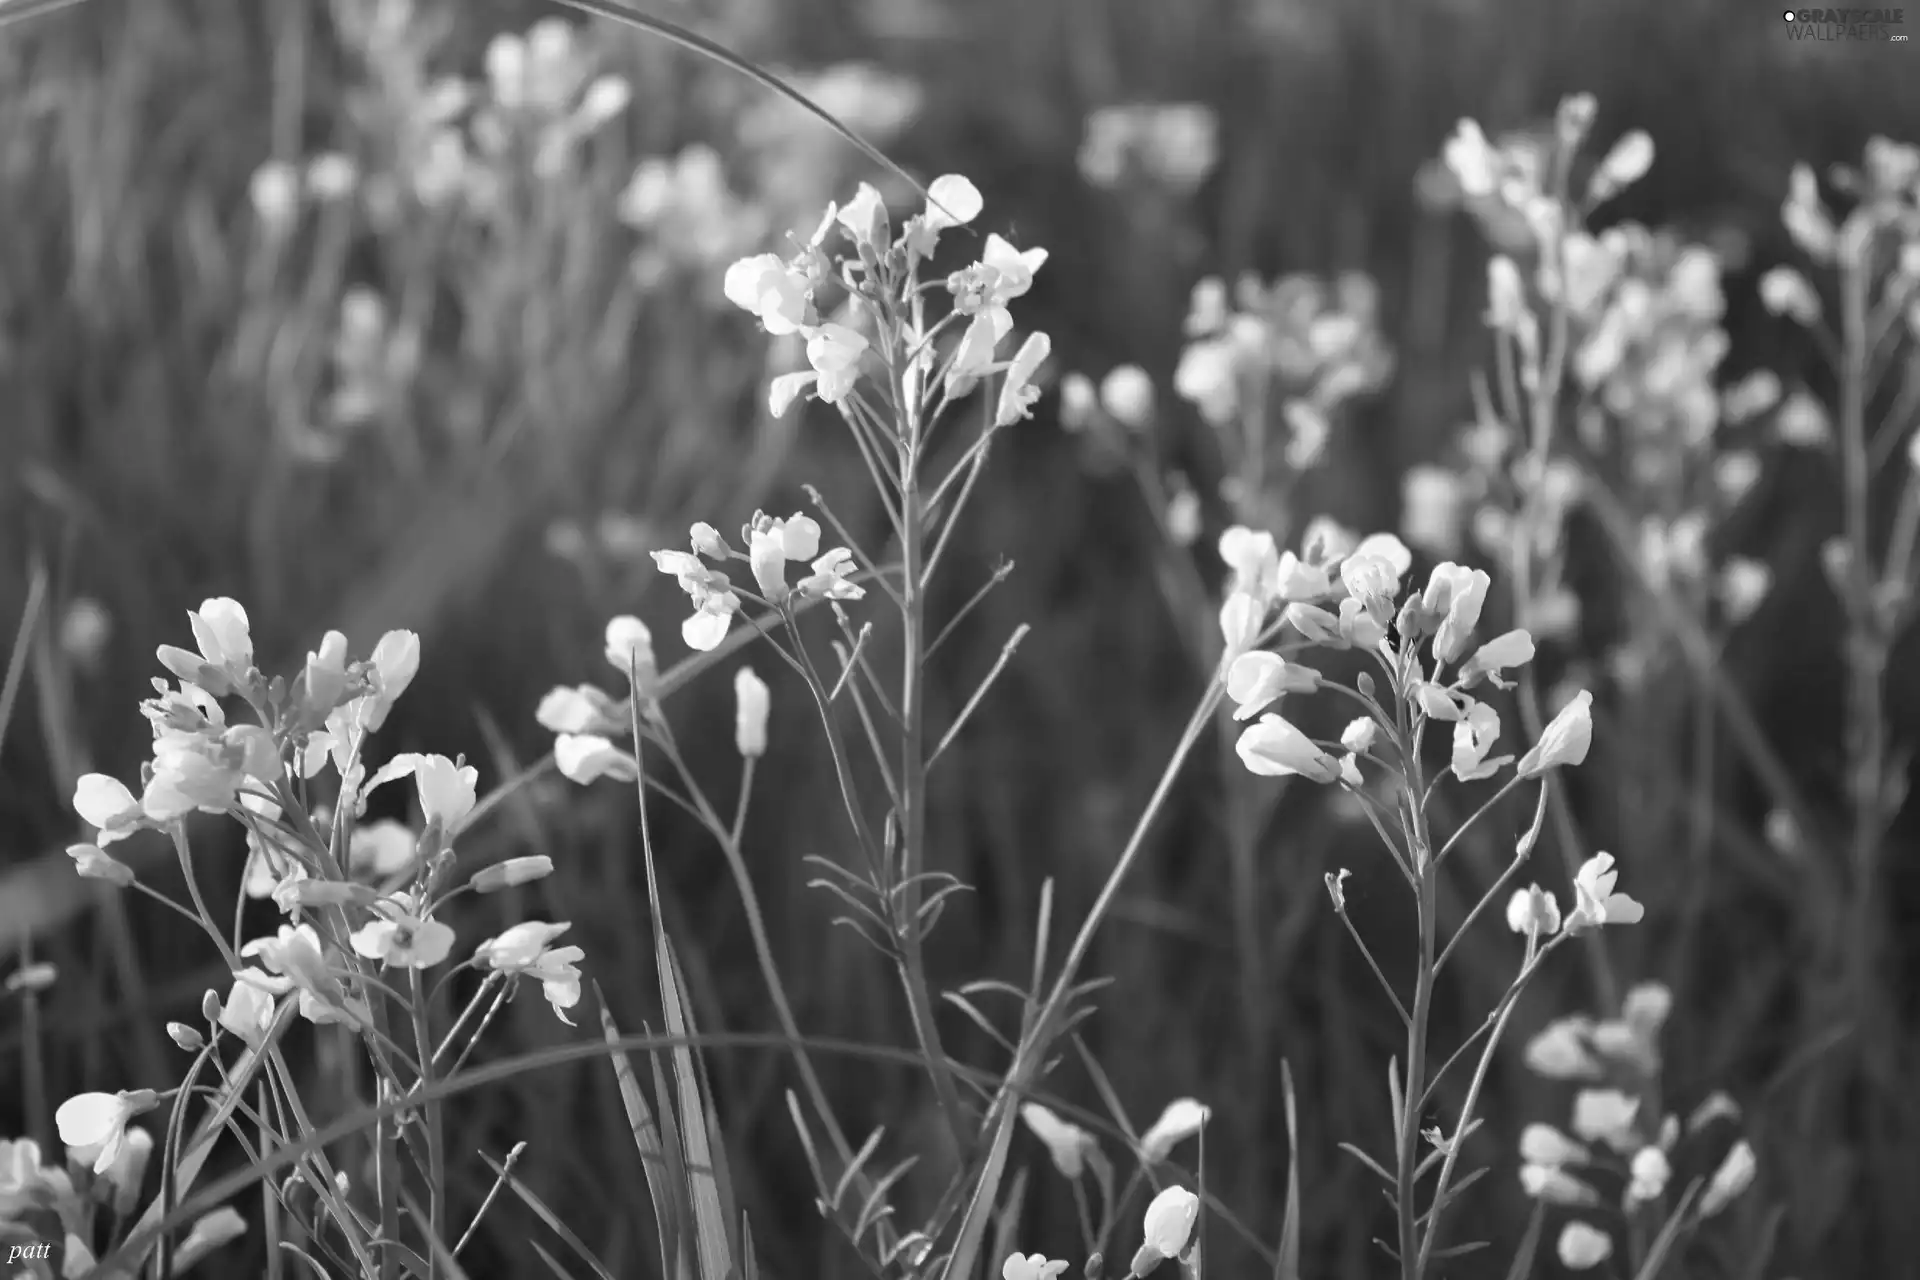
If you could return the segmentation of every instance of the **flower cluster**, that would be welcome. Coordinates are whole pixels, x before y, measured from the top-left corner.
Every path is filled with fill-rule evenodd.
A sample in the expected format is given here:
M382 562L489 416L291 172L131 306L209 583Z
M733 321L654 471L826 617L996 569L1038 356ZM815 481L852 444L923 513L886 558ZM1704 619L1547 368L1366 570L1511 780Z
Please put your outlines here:
M1435 567L1424 590L1401 599L1401 580L1411 566L1411 552L1391 533L1358 539L1326 523L1310 531L1305 556L1279 552L1271 535L1236 526L1223 535L1219 549L1232 574L1220 621L1227 648L1225 679L1237 720L1261 716L1239 739L1237 750L1250 771L1269 776L1297 775L1358 790L1361 784L1359 761L1375 756L1384 735L1397 736L1395 720L1381 711L1353 723L1342 736L1343 757L1338 758L1278 713L1262 711L1290 691L1311 691L1321 684L1319 672L1256 645L1268 634L1269 618L1277 609L1283 625L1309 646L1366 651L1379 659L1419 721L1452 724L1452 771L1461 782L1492 777L1515 757L1489 757L1502 729L1496 709L1472 696L1478 686L1508 687L1504 674L1533 658L1533 639L1522 629L1474 643L1490 579L1486 573L1448 562ZM1581 691L1563 707L1535 746L1519 757L1515 772L1522 779L1584 760L1591 741L1590 695ZM1418 649L1430 637L1431 669Z
M47 1166L39 1145L30 1139L0 1140L0 1249L6 1249L10 1274L40 1280L89 1274L96 1268L102 1236L117 1240L135 1221L155 1142L147 1130L127 1122L157 1104L151 1090L137 1093L76 1095L61 1106L55 1122L67 1155L66 1168ZM235 1210L223 1207L199 1218L172 1254L175 1271L184 1273L214 1250L244 1235L246 1225ZM61 1242L59 1269L29 1246L57 1240Z
M1739 1118L1739 1108L1723 1094L1713 1094L1683 1121L1676 1114L1661 1115L1659 1036L1671 1008L1671 993L1660 983L1644 983L1627 992L1618 1017L1599 1021L1580 1015L1556 1020L1533 1038L1524 1052L1528 1067L1546 1078L1579 1083L1567 1131L1545 1123L1528 1124L1520 1139L1521 1180L1527 1194L1546 1203L1576 1209L1595 1209L1603 1203L1602 1187L1618 1188L1610 1193L1623 1217L1656 1233L1667 1220L1676 1165L1699 1163L1702 1151L1720 1150L1718 1162L1701 1165L1705 1176L1696 1199L1682 1203L1692 1225L1715 1216L1750 1185L1757 1169L1753 1148L1743 1139L1728 1140L1714 1131ZM1582 1217L1563 1223L1556 1250L1569 1269L1588 1270L1606 1261L1614 1251L1614 1237Z
M1175 194L1192 194L1212 171L1218 157L1218 119L1210 109L1198 103L1166 103L1162 104L1125 104L1100 108L1088 116L1077 163L1081 174L1092 186L1110 189L1133 184L1154 185Z
M376 1037L377 1003L402 998L381 970L426 971L446 964L458 938L442 909L459 892L489 893L550 874L547 857L516 857L482 868L461 885L447 888L458 859L453 846L479 805L477 769L443 756L401 753L368 774L366 748L418 671L420 642L410 631L388 632L365 660L349 660L346 636L330 631L293 679L265 676L256 665L249 619L239 602L220 596L188 614L196 649L164 644L156 658L178 683L155 679L156 696L140 707L153 729L153 751L138 794L112 776L89 773L77 784L73 806L98 835L69 849L79 874L137 888L205 921L197 886L191 911L144 883L106 848L149 829L170 833L184 862L190 858L183 818L195 812L228 814L245 827L249 842L248 892L273 899L290 922L229 952L233 983L224 998L210 990L201 1004L206 1030L170 1023L169 1036L186 1050L211 1053L224 1035L255 1056L272 1051L278 1029L292 1016ZM77 1094L55 1116L73 1173L42 1170L32 1144L7 1144L0 1154L0 1233L49 1215L66 1231L64 1275L83 1275L93 1256L92 1202L109 1199L126 1224L153 1141L130 1121L160 1102L151 1090ZM579 998L581 948L552 945L567 926L527 922L479 945L465 965L487 973L478 996L511 994L522 977L536 981L562 1021ZM371 792L403 778L412 780L421 819L419 832L392 820L360 825ZM209 1216L175 1256L182 1262L238 1234L237 1216ZM582 731L606 726L615 706L583 695L549 714ZM620 645L623 670L646 638L617 621L608 634L609 657ZM308 803L309 789L331 784L332 807ZM253 723L231 723L227 713L244 706ZM84 1170L105 1190L87 1196Z
M766 211L736 195L729 184L720 154L706 144L693 144L671 157L648 157L638 165L620 196L616 210L621 221L644 236L634 253L633 268L643 286L662 284L672 272L685 271L706 275L714 266L731 259L767 234Z
M1489 261L1487 321L1500 346L1500 414L1484 403L1479 420L1459 434L1458 467L1417 467L1405 477L1404 528L1410 541L1439 555L1456 554L1467 528L1482 551L1499 559L1522 553L1545 559L1523 619L1543 639L1564 637L1580 619L1580 601L1558 583L1557 558L1564 545L1566 520L1590 483L1603 483L1626 560L1650 590L1675 593L1698 616L1715 607L1728 626L1751 617L1772 584L1764 562L1737 555L1712 563L1711 537L1751 489L1761 469L1758 455L1739 440L1771 414L1778 434L1791 443L1823 432L1818 405L1803 394L1782 400L1779 380L1764 369L1721 391L1717 372L1727 349L1719 252L1628 222L1592 234L1584 225L1588 211L1638 180L1653 163L1653 144L1643 133L1628 134L1596 165L1579 200L1572 192L1572 164L1592 122L1590 99L1564 102L1553 129L1493 146L1473 121L1462 121L1441 162L1501 251ZM1576 396L1575 433L1544 457L1521 445L1538 441L1516 424L1538 418L1528 398L1564 386ZM1609 660L1617 677L1637 681L1665 657L1659 636L1633 628ZM1565 344L1548 340L1564 326Z

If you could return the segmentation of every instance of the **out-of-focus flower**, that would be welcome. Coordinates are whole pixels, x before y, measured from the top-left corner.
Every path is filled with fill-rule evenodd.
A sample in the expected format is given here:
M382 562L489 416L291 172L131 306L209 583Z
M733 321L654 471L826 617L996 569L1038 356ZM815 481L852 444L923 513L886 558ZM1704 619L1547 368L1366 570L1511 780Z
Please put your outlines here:
M619 615L608 621L604 633L604 655L608 664L623 675L639 682L637 687L643 694L657 679L658 673L650 629L637 618L630 615ZM605 717L602 713L613 710L611 706L597 703L590 692L583 689L575 692L590 705L582 729ZM568 719L579 718L582 708L570 705ZM557 705L553 711L557 717L561 710ZM543 699L542 710L548 707Z
M71 601L62 614L58 631L58 641L61 651L81 669L90 670L97 666L112 632L111 617L98 601L88 597L81 597Z
M1640 1101L1616 1089L1583 1089L1575 1097L1572 1121L1573 1133L1586 1142L1604 1142L1624 1153L1635 1148L1634 1126L1640 1110Z
M1136 431L1145 429L1151 422L1154 403L1154 389L1150 376L1137 365L1120 365L1110 371L1099 385L1099 402L1109 415L1122 425Z
M353 874L383 879L397 875L409 868L414 861L418 838L410 828L392 819L383 819L354 829L349 838L349 869Z
M1751 1185L1757 1170L1757 1161L1752 1146L1744 1139L1735 1143L1711 1178L1698 1203L1698 1212L1702 1218L1715 1216Z
M173 1267L183 1273L195 1266L214 1250L244 1236L247 1229L245 1219L231 1206L223 1206L197 1218L186 1235L177 1246L173 1255Z
M511 858L482 869L473 876L469 883L475 892L486 894L541 879L551 874L554 869L552 859L544 854Z
M1524 1163L1520 1170L1520 1179L1525 1193L1531 1198L1562 1206L1582 1206L1598 1203L1598 1196L1592 1187L1561 1167L1534 1163Z
M1433 555L1450 556L1459 553L1465 508L1464 488L1460 477L1446 468L1430 465L1419 465L1409 469L1402 478L1402 503L1401 534L1409 543Z
M1805 277L1791 267L1777 266L1766 273L1760 281L1759 290L1762 303L1771 314L1788 318L1803 326L1812 326L1821 319L1822 309L1819 297Z
M1550 1079L1576 1080L1598 1078L1602 1067L1587 1046L1593 1027L1592 1020L1581 1015L1554 1020L1528 1043L1524 1055L1527 1066L1537 1074Z
M595 734L562 734L557 736L554 749L555 765L562 775L578 785L589 785L603 777L610 777L620 781L634 781L638 775L637 763L633 756L603 736Z
M1764 600L1772 585L1772 569L1763 561L1747 557L1732 557L1723 566L1717 586L1729 622L1736 625L1749 619Z
M1141 1138L1141 1150L1146 1161L1150 1163L1166 1159L1174 1147L1186 1139L1199 1133L1211 1116L1211 1109L1192 1098L1180 1098L1169 1104L1156 1121Z
M1077 163L1082 176L1092 185L1109 189L1132 177L1160 185L1176 194L1190 194L1212 170L1217 158L1218 119L1208 107L1194 103L1126 104L1100 108L1088 116Z
M1541 1123L1531 1123L1524 1128L1519 1145L1520 1153L1524 1161L1554 1168L1585 1164L1590 1157L1587 1148L1576 1142L1554 1127Z
M1557 1254L1562 1264L1572 1270L1588 1270L1599 1265L1612 1256L1613 1248L1611 1237L1588 1223L1576 1220L1566 1223L1558 1237Z
M1021 1118L1033 1134L1045 1145L1058 1172L1069 1180L1077 1180L1086 1170L1089 1159L1098 1155L1097 1141L1089 1131L1061 1118L1049 1109L1036 1103L1022 1105L1020 1112Z
M1628 1205L1651 1203L1661 1199L1671 1175L1671 1166L1664 1151L1658 1146L1648 1145L1635 1153L1630 1163L1630 1180L1624 1197Z
M1643 130L1633 130L1621 136L1596 169L1590 182L1590 199L1596 203L1604 201L1637 182L1649 171L1655 157L1655 148L1650 136Z
M565 1011L578 1003L581 987L577 963L584 958L584 951L577 946L551 947L553 941L570 927L568 923L554 924L529 921L513 926L500 935L481 944L475 954L476 961L511 977L527 977L541 982L545 996L559 1019L573 1025Z

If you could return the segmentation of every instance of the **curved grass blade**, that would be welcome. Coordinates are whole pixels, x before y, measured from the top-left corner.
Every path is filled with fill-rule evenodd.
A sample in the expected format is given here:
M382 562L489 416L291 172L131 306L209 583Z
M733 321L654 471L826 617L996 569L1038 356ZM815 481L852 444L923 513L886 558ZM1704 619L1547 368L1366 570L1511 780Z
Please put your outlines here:
M0 27L46 15L78 4L82 0L0 0Z
M1299 1161L1300 1157L1296 1097L1289 1064L1282 1058L1281 1071L1284 1110L1289 1150L1289 1166L1285 1207L1274 1272L1274 1280L1300 1280L1300 1234L1301 1230Z
M558 0L563 4L607 19L644 29L700 54L751 79L802 107L871 159L909 183L922 198L937 206L928 190L907 171L828 112L779 77L759 67L707 37L671 21L648 14L614 0ZM71 3L75 0L41 0L45 3Z

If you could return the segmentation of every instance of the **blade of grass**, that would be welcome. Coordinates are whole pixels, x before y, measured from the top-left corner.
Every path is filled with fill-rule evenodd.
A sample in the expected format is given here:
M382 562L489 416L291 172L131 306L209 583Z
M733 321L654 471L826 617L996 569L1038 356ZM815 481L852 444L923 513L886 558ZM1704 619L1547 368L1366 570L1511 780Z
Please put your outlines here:
M1296 1097L1289 1064L1282 1058L1281 1071L1283 1102L1289 1150L1289 1167L1283 1220L1274 1273L1275 1280L1300 1280L1300 1210L1299 1141Z
M480 1155L499 1179L523 1201L538 1219L565 1243L603 1280L615 1280L612 1275L587 1248L574 1232L551 1210L537 1194L527 1187L502 1163L482 1150Z
M630 1061L624 1053L614 1052L609 1059L614 1071L634 1142L648 1183L660 1248L663 1274L673 1273L672 1258L678 1251L679 1233L672 1218L673 1195L666 1181L666 1158L658 1124L635 1075ZM596 982L596 997L600 1000L603 1035L609 1046L619 1042L619 1033Z
M928 190L906 170L827 111L780 78L689 28L611 0L558 0L568 6L616 22L641 28L708 58L752 80L790 100L821 121L872 160L909 183L917 194L939 208Z

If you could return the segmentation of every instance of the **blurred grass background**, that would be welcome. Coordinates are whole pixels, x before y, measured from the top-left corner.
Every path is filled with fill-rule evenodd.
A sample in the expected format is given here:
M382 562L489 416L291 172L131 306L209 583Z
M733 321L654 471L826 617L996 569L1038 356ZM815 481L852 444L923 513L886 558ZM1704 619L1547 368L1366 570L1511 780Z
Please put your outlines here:
M718 297L721 268L873 175L871 166L792 106L674 49L607 26L578 27L593 68L627 77L634 99L594 135L543 159L537 129L506 141L486 217L427 192L438 76L478 76L491 37L567 11L535 3L362 0L280 7L221 0L97 0L0 37L0 616L20 618L32 573L47 573L51 602L0 762L0 945L60 967L42 1027L51 1095L176 1080L162 1026L222 981L204 946L139 899L102 897L70 871L72 779L91 769L130 777L147 745L133 708L185 609L221 593L246 603L266 670L285 670L331 626L364 650L387 627L421 633L423 670L385 731L389 750L467 751L489 785L549 746L531 711L549 686L598 679L604 618L636 611L675 656L680 600L643 551L681 543L688 522L796 509L813 482L857 534L881 542L858 465L829 420L766 419L767 346ZM964 172L986 192L989 226L1052 252L1020 319L1052 334L1059 369L1144 365L1167 405L1189 288L1203 274L1366 271L1379 283L1396 378L1344 425L1302 511L1390 529L1402 475L1469 417L1468 372L1483 362L1484 243L1466 218L1424 208L1414 178L1462 115L1498 130L1535 126L1568 91L1598 95L1600 140L1645 127L1660 151L1652 175L1612 212L1739 249L1727 280L1730 375L1761 367L1817 380L1812 355L1753 299L1757 273L1791 254L1777 214L1791 164L1855 158L1872 132L1920 141L1920 79L1908 48L1787 43L1777 12L1730 0L1055 0L714 0L658 10L779 69L919 175ZM1015 624L1035 630L935 779L933 863L975 885L933 941L940 980L1024 977L1041 880L1053 876L1067 920L1085 910L1200 687L1154 579L1155 527L1123 478L1090 474L1048 402L996 458L946 582L956 608L1003 556L1017 571L965 624L934 672L935 718L956 713ZM1288 794L1259 842L1257 972L1234 940L1235 893L1207 766L1190 776L1094 965L1116 980L1090 1038L1137 1124L1186 1093L1216 1107L1208 1183L1263 1238L1275 1235L1286 1168L1276 1057L1287 1056L1301 1090L1308 1274L1379 1275L1385 1204L1335 1142L1382 1143L1392 1022L1324 901L1321 874L1348 865L1363 929L1406 932L1399 901L1368 836L1312 797ZM1756 839L1768 799L1729 762L1712 796L1730 833L1701 860L1613 839L1687 803L1664 766L1685 744L1624 739L1606 723L1575 797L1594 847L1614 849L1651 906L1649 927L1606 940L1624 977L1675 981L1665 1088L1678 1109L1723 1088L1748 1108L1764 1171L1739 1235L1786 1206L1773 1275L1914 1275L1920 1117L1911 1099L1917 958L1908 939L1877 974L1894 1057L1836 1102L1807 1100L1823 981L1808 962L1819 875ZM775 732L747 842L803 1026L822 1035L904 1043L893 983L803 882L802 856L838 852L842 821L802 703L776 679ZM1736 537L1776 565L1782 584L1724 662L1799 780L1840 822L1838 617L1809 551L1834 525L1829 476L1775 472ZM631 795L538 788L477 840L555 856L557 876L462 920L463 942L530 915L567 920L623 1026L648 1018L651 985ZM530 1137L525 1177L621 1275L644 1273L640 1179L607 1068L589 1063L467 1101L457 1132L493 1152ZM772 1275L845 1273L808 1200L773 1055L714 1055L739 1192ZM1074 164L1089 111L1123 101L1204 103L1220 119L1219 166L1191 198L1163 201L1090 187ZM734 891L712 848L668 822L669 904L707 1030L769 1027ZM881 1123L938 1171L938 1127L909 1072L848 1061L829 1077L850 1132ZM692 195L679 224L620 216L636 165L710 146L735 196ZM701 775L730 795L730 692L718 674L672 709ZM353 163L353 192L309 195L281 229L261 217L257 172L334 152ZM1512 1056L1498 1069L1490 1128L1503 1144L1565 1103ZM1527 1210L1503 1153L1467 1202L1465 1231L1511 1242ZM1507 979L1493 942L1444 993L1442 1024L1469 1030ZM1068 1254L1074 1213L1064 1188L1036 1177L1021 1247ZM1163 449L1201 480L1219 469L1205 425L1181 405L1162 414ZM0 1133L45 1131L20 1105L20 1029L0 1023ZM1889 924L1920 910L1910 824L1899 826L1884 896ZM1595 999L1572 963L1528 999L1522 1032ZM565 1029L524 999L492 1036L495 1053L555 1042ZM535 1223L502 1205L480 1246L518 1275ZM1245 991L1267 995L1271 1041L1256 1058L1235 1032ZM202 839L209 884L237 885L243 848ZM956 1020L950 1049L997 1066L993 1046ZM1896 735L1910 741L1912 676L1894 676ZM1251 1259L1217 1231L1211 1265L1236 1275ZM1737 1274L1708 1247L1688 1274ZM1077 1070L1054 1085L1097 1107Z

